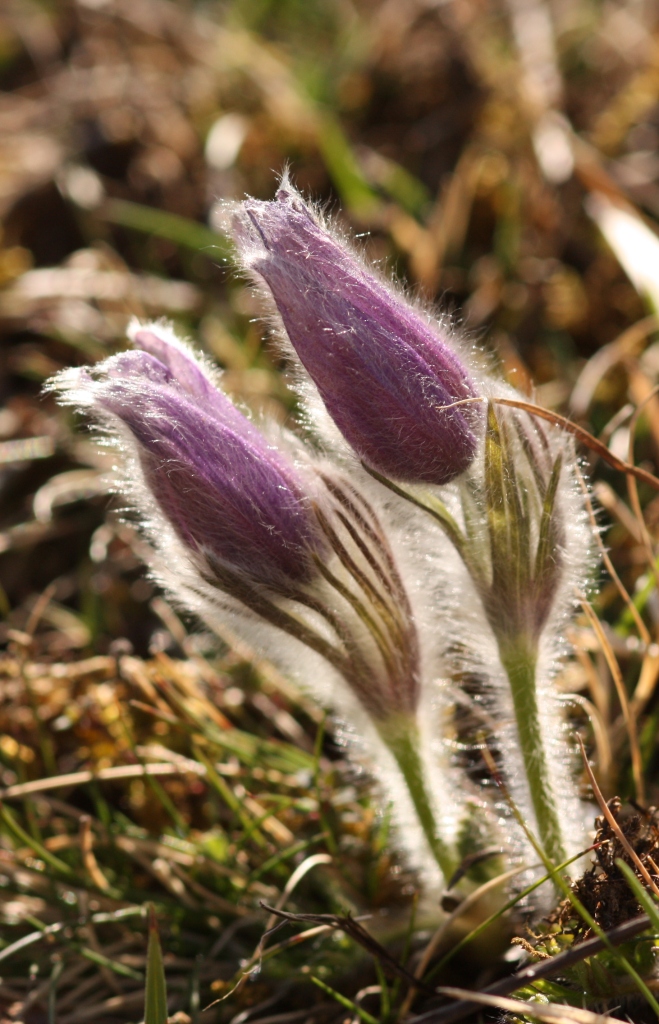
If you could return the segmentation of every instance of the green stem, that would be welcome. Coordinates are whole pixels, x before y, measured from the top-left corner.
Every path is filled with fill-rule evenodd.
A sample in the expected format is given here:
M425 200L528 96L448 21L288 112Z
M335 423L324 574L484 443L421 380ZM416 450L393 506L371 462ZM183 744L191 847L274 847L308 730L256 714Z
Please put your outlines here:
M562 863L567 856L550 777L550 773L540 725L536 679L536 652L526 640L507 640L503 642L499 640L500 657L510 683L519 740L528 786L542 845L547 856L554 864Z
M403 775L419 821L431 851L446 880L450 879L456 867L455 859L448 846L440 837L427 786L422 759L419 754L421 742L417 723L412 719L396 716L387 721L376 723L379 734L393 755Z

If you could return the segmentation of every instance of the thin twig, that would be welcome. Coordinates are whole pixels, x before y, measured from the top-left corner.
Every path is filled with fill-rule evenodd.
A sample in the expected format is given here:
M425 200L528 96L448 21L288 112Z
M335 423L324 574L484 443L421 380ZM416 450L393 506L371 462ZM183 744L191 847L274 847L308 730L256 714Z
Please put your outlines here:
M328 926L334 929L343 931L380 962L385 969L425 992L428 995L435 995L435 989L418 979L404 967L353 918L349 916L325 914L295 914L276 909L261 901L260 905L272 915L280 918L282 922L299 923L308 923Z

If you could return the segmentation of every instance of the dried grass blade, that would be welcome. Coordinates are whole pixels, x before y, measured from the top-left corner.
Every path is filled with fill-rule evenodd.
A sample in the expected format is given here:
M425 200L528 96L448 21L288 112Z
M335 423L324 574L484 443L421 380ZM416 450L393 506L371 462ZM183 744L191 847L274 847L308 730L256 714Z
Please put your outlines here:
M439 990L444 994L460 999L468 998L473 1002L498 1008L519 1015L527 1016L542 1021L546 1021L557 1024L615 1024L616 1018L600 1014L578 1007L548 1003L549 1004L528 1003L520 1000L471 992L467 990L451 987L446 987Z
M93 771L86 770L9 786L0 792L0 799L16 799L55 789L73 787L96 781L105 781L138 778L149 775L173 775L192 772L201 776L207 774L204 765L197 765L193 760L186 760L184 765L170 763L114 766Z
M638 717L649 701L653 694L659 679L659 652L654 648L647 651L643 660L639 677L630 704L634 714Z
M603 562L621 596L633 618L642 641L648 646L651 642L651 636L644 622L629 593L622 582L610 558L606 547L601 538L588 488L579 467L575 464L575 471L583 496L592 529L592 533L600 553Z
M581 603L583 609L596 634L614 682L622 710L629 739L632 764L632 770L637 801L643 804L645 800L645 793L643 776L642 761L635 718L631 709L623 678L614 652L600 621L587 600L583 599Z
M577 736L586 770L596 799L605 818L624 848L646 883L653 893L659 897L659 889L635 851L631 846L604 799L588 761L581 736Z

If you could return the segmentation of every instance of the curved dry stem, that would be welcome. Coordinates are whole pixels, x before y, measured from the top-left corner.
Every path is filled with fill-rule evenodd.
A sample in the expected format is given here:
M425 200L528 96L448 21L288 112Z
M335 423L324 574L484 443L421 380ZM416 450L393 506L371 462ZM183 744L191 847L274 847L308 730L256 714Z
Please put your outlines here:
M574 436L614 468L628 475L645 482L655 490L659 491L659 478L655 475L617 457L600 441L583 428L561 415L550 411L534 404L518 400L499 398L493 398L492 403L520 409L558 426Z
M600 711L593 702L581 694L572 692L566 695L566 699L580 706L586 714L591 725L597 754L598 775L605 790L610 791L613 757L608 732Z
M651 334L656 331L659 324L656 315L652 314L638 321L626 329L611 342L599 348L584 365L572 389L570 400L571 411L576 416L585 416L592 400L597 386L604 376L615 366L634 354L641 344Z

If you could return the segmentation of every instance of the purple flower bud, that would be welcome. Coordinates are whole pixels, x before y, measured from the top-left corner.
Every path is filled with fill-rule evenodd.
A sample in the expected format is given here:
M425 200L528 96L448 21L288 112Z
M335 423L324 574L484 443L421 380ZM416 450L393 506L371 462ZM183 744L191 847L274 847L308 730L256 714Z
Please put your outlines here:
M482 414L479 402L445 409L456 401L477 397L464 364L426 320L370 273L346 247L321 227L297 193L284 182L274 202L245 201L233 219L237 245L246 267L266 282L293 347L317 387L331 417L360 457L375 470L401 481L445 484L464 471L475 457Z
M314 572L310 552L325 553L325 546L298 473L212 383L199 362L164 328L134 330L133 341L147 351L133 351L112 357L79 378L76 396L107 420L107 414L119 420L134 438L146 484L160 509L193 556L202 555L210 565L242 574L251 582L275 587L307 580Z

